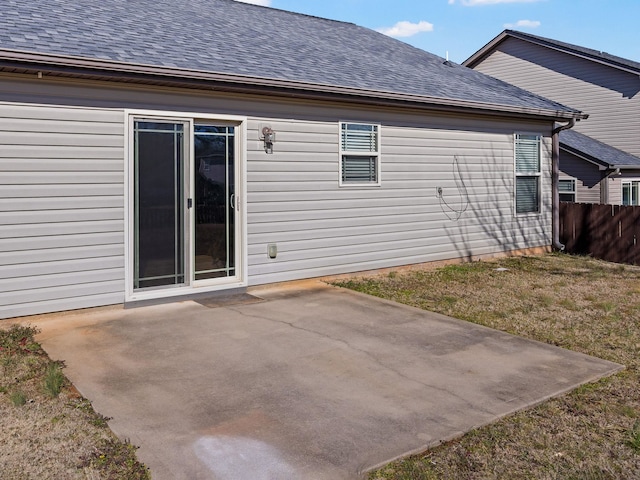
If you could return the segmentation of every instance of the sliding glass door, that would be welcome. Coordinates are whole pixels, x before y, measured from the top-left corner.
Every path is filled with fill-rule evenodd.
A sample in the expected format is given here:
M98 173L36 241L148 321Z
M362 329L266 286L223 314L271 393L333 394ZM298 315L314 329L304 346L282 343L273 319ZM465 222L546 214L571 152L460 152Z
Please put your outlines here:
M237 276L236 228L237 218L235 189L236 177L236 126L208 123L136 119L133 123L134 200L133 213L133 290L143 290L189 286L195 283L223 281Z
M174 123L135 121L134 126L134 251L135 260L134 269L134 289L185 284L185 220L184 209L185 132L186 124Z
M195 259L195 280L235 276L235 268L234 239L235 235L234 152L235 127L231 126L200 125L196 124L194 138L195 164L195 217L194 221Z

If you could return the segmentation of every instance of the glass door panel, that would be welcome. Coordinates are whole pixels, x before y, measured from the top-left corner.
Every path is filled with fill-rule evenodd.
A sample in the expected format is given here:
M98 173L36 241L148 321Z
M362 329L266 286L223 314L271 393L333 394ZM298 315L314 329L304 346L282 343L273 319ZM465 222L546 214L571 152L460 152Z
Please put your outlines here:
M134 269L134 289L185 284L184 188L185 144L185 123L134 121L134 128Z
M194 140L195 159L194 168L195 193L194 206L194 280L200 280L235 276L235 246L234 167L235 160L234 143L235 128L231 126L195 125Z

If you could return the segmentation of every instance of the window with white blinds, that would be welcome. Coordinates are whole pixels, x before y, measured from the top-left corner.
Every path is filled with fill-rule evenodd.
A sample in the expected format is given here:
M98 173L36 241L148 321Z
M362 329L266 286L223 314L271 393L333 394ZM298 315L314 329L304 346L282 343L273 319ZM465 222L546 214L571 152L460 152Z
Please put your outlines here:
M380 185L380 160L379 147L380 143L379 132L379 125L341 122L340 127L340 185Z
M541 141L540 136L535 135L515 134L515 171L516 175L515 182L515 192L516 214L540 213L541 208L541 169L540 146Z

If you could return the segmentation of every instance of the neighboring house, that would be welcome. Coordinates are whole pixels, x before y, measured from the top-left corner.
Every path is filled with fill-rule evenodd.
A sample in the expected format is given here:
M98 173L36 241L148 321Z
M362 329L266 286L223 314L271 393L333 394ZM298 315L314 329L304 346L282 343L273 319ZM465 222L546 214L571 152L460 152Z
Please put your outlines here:
M227 0L182 0L178 9L174 0L99 1L13 0L0 18L0 316L8 317L111 304L121 304L335 274L528 249L547 249L554 241L552 179L557 134L554 125L585 117L576 111L359 26Z
M564 192L562 199L591 203L626 204L640 205L640 63L593 50L517 31L505 30L462 64L527 90L584 111L590 118L576 124L573 131L564 131L560 136L560 190Z
M560 177L559 182L560 200L587 203L606 203L613 204L638 205L638 184L640 180L640 158L625 152L571 129L562 131L560 135Z

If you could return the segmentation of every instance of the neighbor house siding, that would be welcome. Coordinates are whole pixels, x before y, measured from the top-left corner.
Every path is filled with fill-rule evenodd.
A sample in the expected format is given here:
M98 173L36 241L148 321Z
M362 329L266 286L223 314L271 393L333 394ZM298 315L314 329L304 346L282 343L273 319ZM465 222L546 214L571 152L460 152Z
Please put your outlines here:
M50 106L0 103L0 250L0 318L68 309L119 303L123 301L124 281L123 112L95 109L60 108Z
M576 124L575 130L634 155L640 156L640 76L514 38L509 38L498 45L496 49L473 68L478 71L495 77L524 89L551 99L589 114L589 119Z
M608 199L607 204L620 205L622 204L622 179L625 178L633 179L640 178L640 174L634 176L634 173L629 173L631 174L625 172L625 174L620 176L613 176L608 179Z
M616 205L622 205L622 181L629 180L640 181L640 169L636 170L626 170L622 171L621 175L613 175L608 178L609 197L609 201L608 203Z
M594 203L599 204L601 200L601 186L602 174L597 165L582 159L561 149L560 154L560 161L559 165L562 178L572 177L576 179L576 202L583 203Z

